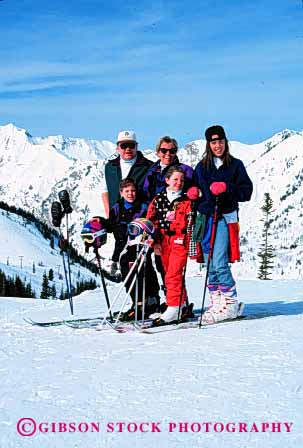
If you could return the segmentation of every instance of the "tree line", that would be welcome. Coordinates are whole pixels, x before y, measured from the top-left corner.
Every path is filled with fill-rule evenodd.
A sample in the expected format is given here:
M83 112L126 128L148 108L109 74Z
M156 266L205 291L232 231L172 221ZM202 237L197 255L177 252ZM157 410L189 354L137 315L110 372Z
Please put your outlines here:
M58 242L60 238L59 234L56 229L51 229L47 224L41 221L34 215L30 212L24 210L24 209L10 205L0 200L0 208L8 213L12 213L17 215L23 218L27 222L33 225L42 235L45 239L49 240L51 249L52 248L53 250L55 246L55 242ZM65 248L69 250L70 260L74 263L76 263L83 267L87 269L94 274L98 274L98 269L96 265L88 261L82 256L78 252L69 242L69 246Z
M13 278L8 276L0 269L0 296L5 297L15 297L34 298L36 297L35 292L32 288L30 282L25 282L17 275Z
M54 283L52 283L54 278L52 270L50 268L49 274L44 273L42 281L42 286L41 290L40 299L54 299L59 298L57 299L63 300L68 299L68 294L64 290L62 285L60 294L57 296L56 288ZM73 286L72 291L72 296L78 295L87 290L91 290L96 289L97 285L96 281L93 278L88 281L77 281L75 286Z

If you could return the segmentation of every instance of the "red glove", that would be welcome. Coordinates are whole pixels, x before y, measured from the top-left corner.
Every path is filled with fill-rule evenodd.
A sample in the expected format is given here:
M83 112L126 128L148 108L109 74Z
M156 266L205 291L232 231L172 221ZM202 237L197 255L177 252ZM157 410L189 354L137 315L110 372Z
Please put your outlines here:
M213 182L210 186L210 190L212 194L216 196L222 193L226 192L227 188L227 186L225 182Z
M199 188L192 186L187 190L186 194L189 200L190 199L192 201L197 200L199 198L200 192Z

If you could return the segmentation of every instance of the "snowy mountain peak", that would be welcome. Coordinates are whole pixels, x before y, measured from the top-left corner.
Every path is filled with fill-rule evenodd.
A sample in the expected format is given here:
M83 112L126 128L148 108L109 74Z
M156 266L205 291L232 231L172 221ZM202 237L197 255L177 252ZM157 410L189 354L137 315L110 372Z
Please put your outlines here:
M8 123L8 124L0 126L0 133L4 133L13 135L14 134L18 133L25 134L29 134L27 133L29 132L22 128L20 128L16 126L12 123Z
M102 141L79 138L69 138L62 135L42 137L34 137L26 130L16 127L14 124L10 123L0 127L0 158L3 152L8 151L12 154L15 154L15 157L11 156L10 161L13 158L18 159L18 154L23 151L34 151L38 149L41 151L48 149L54 149L62 155L71 160L100 160L105 159L115 152L115 145L109 141Z
M270 149L276 146L291 137L295 135L302 135L302 133L297 131L286 129L276 134L275 134L270 138L264 141L263 144L264 144L266 149Z
M101 198L101 182L104 175L104 163L115 151L115 146L112 142L63 137L62 135L43 137L32 137L26 130L18 128L12 124L0 127L0 199L8 203L33 212L39 218L49 223L49 211L51 203L58 198L58 192L63 189L69 189L74 210L72 217L73 223L72 236L76 245L81 243L78 235L85 220L94 215L104 215ZM272 229L274 235L272 243L277 251L276 273L296 277L301 276L300 259L303 255L303 247L300 242L303 229L302 213L303 181L303 132L286 129L255 145L244 144L237 141L230 141L231 154L243 161L254 184L252 201L240 205L241 233L246 242L242 246L243 263L237 269L244 275L256 276L257 253L260 245L262 227L260 209L264 199L264 193L268 191L274 202L275 213ZM205 148L205 140L197 140L189 143L178 154L181 161L195 167L201 158ZM146 151L145 155L152 160L156 159L155 151ZM111 247L103 249L110 255Z
M7 125L0 126L0 140L5 139L7 140L12 139L17 143L22 144L20 143L25 143L29 141L31 141L32 137L30 133L26 130L22 128L19 128L12 123L8 123Z

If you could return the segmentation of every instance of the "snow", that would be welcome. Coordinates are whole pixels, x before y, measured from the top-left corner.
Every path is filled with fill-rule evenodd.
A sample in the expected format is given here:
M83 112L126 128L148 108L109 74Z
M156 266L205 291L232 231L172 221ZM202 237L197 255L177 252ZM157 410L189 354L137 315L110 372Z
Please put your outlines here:
M238 280L239 297L246 303L246 314L269 314L266 318L228 323L201 329L188 329L149 335L133 332L118 334L111 330L98 332L93 329L75 330L68 327L38 328L25 323L23 317L48 318L69 317L68 302L7 298L0 299L1 364L0 371L1 388L0 409L1 447L9 448L109 447L232 447L251 448L263 446L267 448L301 447L303 442L302 429L303 403L302 345L303 281L260 281ZM105 309L105 301L101 290L84 293L75 299L76 316L95 316ZM178 424L186 422L195 429L204 422L221 423L235 423L236 432L190 432L168 431L169 422ZM37 423L55 423L56 432L38 433L32 437L23 437L17 434L16 423L23 417L35 419ZM122 422L128 423L158 422L159 433L106 432L107 424ZM59 433L58 423L100 422L100 432ZM187 277L187 287L198 309L201 305L201 294L204 278L203 271L201 277ZM262 422L270 424L268 432L254 432L257 428L261 431ZM247 424L248 432L238 432L240 422ZM279 423L281 432L272 433L272 423ZM111 301L119 285L109 287ZM285 422L290 426L290 432L286 432Z
M13 278L17 275L26 283L30 282L32 288L36 293L36 297L40 296L43 274L48 274L51 268L54 274L54 279L52 283L55 286L58 298L62 288L66 290L62 260L56 241L54 250L50 248L50 241L44 238L34 225L14 213L8 213L4 210L0 210L0 231L1 235L0 256L0 269L4 272L6 276ZM91 272L85 268L75 263L71 263L71 275L72 283L75 287L78 281L84 280L88 281L91 279L96 280L99 284L99 279ZM36 268L33 274L33 264Z
M303 406L302 342L303 286L301 265L303 232L301 216L302 200L302 155L303 133L286 130L255 146L231 141L232 153L244 161L255 186L253 200L240 206L241 232L248 242L242 246L244 261L233 266L241 299L246 303L246 314L268 315L264 318L228 323L199 329L188 329L149 335L133 332L118 334L111 330L98 332L93 329L74 330L67 326L44 328L30 326L24 319L66 319L70 317L69 302L14 298L0 298L0 383L0 447L11 448L150 447L209 447L274 448L303 446L302 426ZM72 238L76 240L84 221L94 215L103 215L100 197L100 186L105 160L114 151L115 145L109 142L69 138L61 136L33 137L26 131L10 124L0 127L0 149L1 199L46 218L50 204L57 199L58 191L68 188L71 193L74 212L71 216ZM0 267L6 274L26 277L39 294L43 272L53 268L58 294L64 281L56 273L62 262L58 249L51 250L49 244L33 226L12 214L0 212L1 245L0 250ZM262 225L259 220L262 197L266 190L273 196L276 214L272 227L274 244L278 252L274 280L265 282L255 280L257 269L255 255L258 250ZM74 298L75 317L95 317L105 312L104 293L98 289ZM187 285L192 299L200 309L204 274L194 262L188 262ZM181 160L196 164L205 142L196 140L179 152ZM30 418L42 424L40 433L24 437L17 433L17 422L22 418ZM158 425L160 432L130 432L142 422ZM88 432L64 432L64 424L90 425ZM94 276L76 265L72 269L73 282L77 281L78 271L85 280ZM204 422L217 423L217 429L224 425L224 432L206 431ZM109 242L102 250L102 255L111 256L112 239L109 235ZM108 285L111 301L121 285ZM119 421L130 425L129 430L117 431ZM100 432L94 432L90 422L100 423ZM273 432L273 424L280 425L280 432ZM176 429L169 433L169 423L177 425ZM111 428L110 423L114 424L115 432L106 432ZM19 256L24 256L21 270ZM29 423L20 429L30 430ZM226 431L234 425L235 432ZM277 280L282 275L289 280ZM36 273L31 272L35 261ZM187 424L188 432L181 431ZM150 150L147 157L154 158Z

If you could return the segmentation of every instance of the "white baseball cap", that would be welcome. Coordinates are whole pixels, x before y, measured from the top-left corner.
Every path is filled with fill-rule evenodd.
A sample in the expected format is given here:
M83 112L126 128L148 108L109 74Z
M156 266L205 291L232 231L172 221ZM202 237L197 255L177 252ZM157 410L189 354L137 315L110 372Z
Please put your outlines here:
M117 143L124 141L133 141L137 143L136 136L135 132L133 131L120 131L117 138Z

